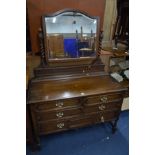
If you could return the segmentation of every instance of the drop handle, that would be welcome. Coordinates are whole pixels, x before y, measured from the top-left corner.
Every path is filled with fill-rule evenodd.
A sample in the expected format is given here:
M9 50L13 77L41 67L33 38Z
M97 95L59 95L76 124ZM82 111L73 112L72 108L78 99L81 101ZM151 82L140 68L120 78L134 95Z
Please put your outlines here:
M62 112L60 112L55 115L59 118L63 117L64 113Z
M97 108L99 108L99 110L104 110L106 107L103 105L101 105Z
M57 128L63 128L64 127L64 123L59 123L58 125L57 123Z
M64 103L62 102L58 102L57 104L56 102L56 107L60 107L59 108L63 107Z
M106 96L102 96L104 97L101 97L100 101L104 103L106 103L108 99Z

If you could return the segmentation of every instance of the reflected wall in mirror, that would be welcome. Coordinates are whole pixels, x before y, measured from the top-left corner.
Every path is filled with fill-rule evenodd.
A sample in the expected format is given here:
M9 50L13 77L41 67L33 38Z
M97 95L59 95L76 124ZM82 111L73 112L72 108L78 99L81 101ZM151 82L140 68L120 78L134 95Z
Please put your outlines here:
M44 30L44 34L46 47L46 51L49 59L66 58L73 58L92 57L96 57L96 53L97 45L96 41L97 39L97 28L98 20L96 17L92 17L88 16L87 15L77 11L73 11L69 10L71 11L65 11L55 15L49 16L51 15L47 15L43 17Z

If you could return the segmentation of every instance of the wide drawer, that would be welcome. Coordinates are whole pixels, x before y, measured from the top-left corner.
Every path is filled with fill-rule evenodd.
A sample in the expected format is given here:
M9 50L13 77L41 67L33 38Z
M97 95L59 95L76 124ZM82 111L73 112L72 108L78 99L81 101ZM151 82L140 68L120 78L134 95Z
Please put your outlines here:
M51 133L57 132L61 131L75 128L80 127L81 127L98 123L108 121L113 120L119 115L119 111L113 111L109 112L104 112L90 113L92 114L85 115L74 117L70 119L59 120L43 122L38 123L39 129L40 136L41 135Z

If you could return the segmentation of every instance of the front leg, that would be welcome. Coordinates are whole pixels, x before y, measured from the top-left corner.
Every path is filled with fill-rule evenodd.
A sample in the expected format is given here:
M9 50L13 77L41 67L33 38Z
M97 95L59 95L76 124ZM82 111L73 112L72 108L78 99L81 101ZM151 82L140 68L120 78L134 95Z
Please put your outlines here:
M117 128L117 123L119 119L118 117L117 119L111 122L110 123L112 127L112 133L114 134L116 132Z

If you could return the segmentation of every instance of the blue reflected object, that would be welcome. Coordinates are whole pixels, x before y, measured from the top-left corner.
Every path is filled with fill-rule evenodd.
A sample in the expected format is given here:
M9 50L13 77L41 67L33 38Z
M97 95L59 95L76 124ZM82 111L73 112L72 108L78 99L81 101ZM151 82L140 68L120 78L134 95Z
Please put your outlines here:
M64 47L65 55L68 55L69 57L74 58L79 57L78 53L77 40L76 38L65 38L64 41Z

